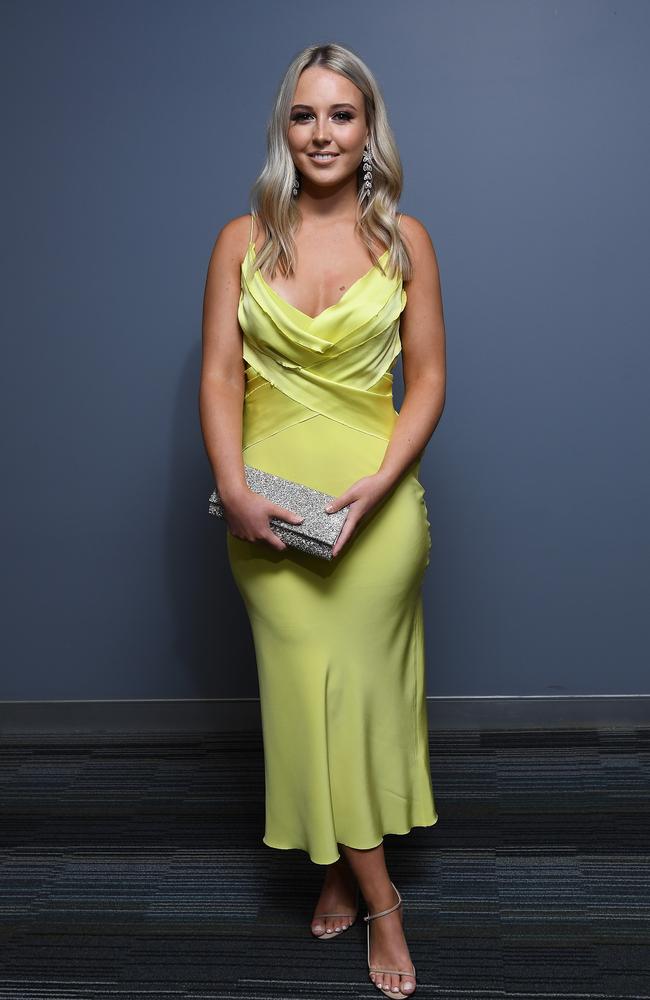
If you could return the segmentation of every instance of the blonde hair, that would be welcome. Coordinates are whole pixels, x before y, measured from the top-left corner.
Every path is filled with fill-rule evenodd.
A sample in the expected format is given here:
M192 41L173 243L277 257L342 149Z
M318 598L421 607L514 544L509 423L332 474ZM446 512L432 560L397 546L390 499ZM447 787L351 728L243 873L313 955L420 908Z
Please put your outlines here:
M411 277L411 261L398 227L397 206L403 183L401 162L381 91L371 71L353 51L335 43L305 47L291 62L281 82L267 129L267 159L251 190L251 207L265 235L263 246L253 259L253 269L265 267L272 278L278 265L285 276L294 272L296 260L293 233L300 216L292 192L296 170L287 140L291 107L300 74L304 69L316 65L328 68L348 78L363 94L369 137L367 145L372 158L372 186L369 197L363 198L363 163L358 168L358 192L357 225L359 233L375 264L381 267L372 247L372 239L389 248L387 272L391 275L401 272L404 281Z

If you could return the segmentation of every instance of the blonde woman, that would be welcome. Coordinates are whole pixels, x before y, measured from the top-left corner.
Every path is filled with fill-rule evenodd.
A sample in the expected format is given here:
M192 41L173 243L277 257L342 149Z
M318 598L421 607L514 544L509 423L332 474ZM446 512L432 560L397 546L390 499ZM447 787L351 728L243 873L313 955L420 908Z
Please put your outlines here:
M429 767L421 587L431 544L424 490L418 479L421 456L444 408L446 371L444 322L437 259L428 232L416 218L397 212L403 173L381 92L370 70L356 54L338 44L309 46L292 61L281 82L269 124L267 161L253 188L253 212L229 221L220 231L211 255L205 288L200 413L206 448L225 509L229 564L250 619L258 669L266 780L266 846L306 851L314 863L327 866L310 933L329 942L355 922L361 893L367 906L367 961L372 982L389 996L410 997L416 989L416 972L403 931L401 897L387 870L382 837L437 822ZM286 546L270 528L270 515L298 524L300 516L247 488L244 463L335 495L330 511L351 507L330 562ZM399 415L393 407L392 370L401 351L406 394Z

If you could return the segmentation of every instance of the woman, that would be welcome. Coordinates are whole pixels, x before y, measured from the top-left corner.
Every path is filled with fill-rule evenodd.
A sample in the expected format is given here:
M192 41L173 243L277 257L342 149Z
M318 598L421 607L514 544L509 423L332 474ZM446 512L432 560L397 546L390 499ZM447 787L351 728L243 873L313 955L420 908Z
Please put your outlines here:
M418 478L421 455L441 416L445 395L445 336L437 260L428 232L418 220L396 213L402 178L401 165L379 88L365 64L347 48L333 44L307 47L291 63L281 85L269 125L268 160L252 191L256 212L229 221L218 235L208 267L204 306L204 347L200 402L203 436L225 510L229 563L250 618L258 668L266 780L266 827L263 842L272 848L305 850L313 862L328 866L310 929L320 940L331 940L355 921L360 890L368 907L368 964L374 985L396 997L410 996L416 988L415 971L402 930L401 898L387 871L382 837L437 822L429 771L421 587L431 545L424 492ZM244 475L244 463L335 495L330 511L351 507L329 562L287 547L270 528L270 515L298 524L297 514L249 490ZM399 415L393 408L391 371L401 349L406 393Z

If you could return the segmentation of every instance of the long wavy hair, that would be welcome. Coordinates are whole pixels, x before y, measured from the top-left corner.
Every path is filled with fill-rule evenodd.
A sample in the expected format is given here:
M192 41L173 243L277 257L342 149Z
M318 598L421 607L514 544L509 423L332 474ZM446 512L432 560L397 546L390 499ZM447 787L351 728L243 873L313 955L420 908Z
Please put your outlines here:
M357 171L358 202L356 227L375 264L382 269L372 246L372 239L389 248L387 271L391 276L400 273L406 282L412 275L411 260L399 230L397 206L403 183L402 167L393 132L389 124L384 100L374 76L364 62L352 51L336 43L306 47L291 62L280 85L267 129L267 159L251 190L251 208L266 236L260 251L256 252L251 273L259 266L272 278L278 266L285 277L295 272L296 250L293 234L299 220L299 212L292 191L297 171L288 144L290 112L299 77L303 70L314 65L323 66L348 78L363 94L369 137L367 145L372 160L372 186L369 197L364 197L362 160Z

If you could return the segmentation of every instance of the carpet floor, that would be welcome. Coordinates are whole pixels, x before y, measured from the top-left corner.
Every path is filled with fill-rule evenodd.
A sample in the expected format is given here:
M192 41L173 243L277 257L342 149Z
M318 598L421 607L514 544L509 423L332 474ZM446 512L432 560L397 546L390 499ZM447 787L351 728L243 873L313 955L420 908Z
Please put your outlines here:
M199 998L315 998L379 996L367 974L363 900L357 924L327 946L312 937L309 927L325 869L299 850L280 851L263 845L264 773L260 733L4 735L0 741L0 999ZM650 729L581 729L430 732L431 769L439 821L435 826L384 838L390 875L404 897L404 927L419 981L415 996L455 1000L625 998L650 1000Z

